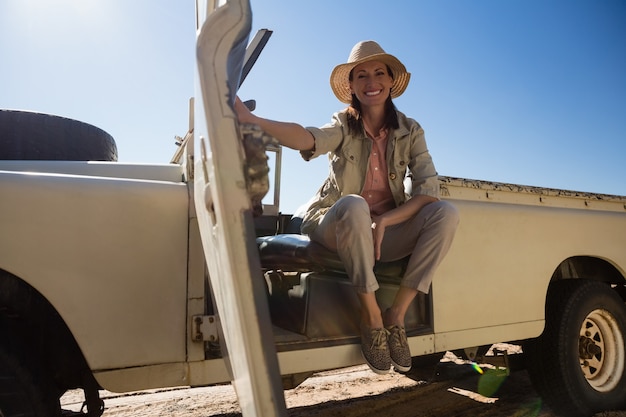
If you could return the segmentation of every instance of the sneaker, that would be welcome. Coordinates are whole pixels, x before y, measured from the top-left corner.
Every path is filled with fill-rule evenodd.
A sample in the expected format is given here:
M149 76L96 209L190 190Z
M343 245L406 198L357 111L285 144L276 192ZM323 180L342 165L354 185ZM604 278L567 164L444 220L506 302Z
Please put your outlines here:
M389 332L388 342L391 361L395 369L400 372L407 372L411 369L412 361L405 329L403 326L393 325L385 329Z
M391 367L391 361L388 343L388 336L389 332L384 328L370 328L366 326L362 326L361 331L361 348L363 356L372 371L380 375L388 373Z

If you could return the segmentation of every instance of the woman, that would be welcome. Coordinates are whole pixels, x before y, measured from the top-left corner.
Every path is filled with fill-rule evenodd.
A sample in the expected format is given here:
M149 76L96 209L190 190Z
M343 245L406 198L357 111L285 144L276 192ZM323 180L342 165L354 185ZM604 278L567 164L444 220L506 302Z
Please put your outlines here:
M315 241L338 253L354 286L361 305L361 346L364 358L373 371L380 374L388 373L392 365L399 371L406 372L411 368L411 356L404 326L405 313L419 291L428 293L435 269L448 251L458 223L458 214L453 206L439 199L438 177L425 143L423 130L418 123L396 110L392 100L402 94L408 85L410 75L403 64L395 57L386 53L375 41L363 41L354 46L346 63L336 66L330 77L332 90L339 100L350 106L333 115L332 122L320 128L305 128L298 124L273 121L255 116L237 99L234 107L240 122L255 124L283 145L300 151L306 161L323 154L329 154L330 173L309 207L303 220L302 231ZM375 291L379 288L373 269L376 260L391 261L410 256L409 263L392 306L382 312L375 297ZM403 180L409 177L413 188L407 194Z

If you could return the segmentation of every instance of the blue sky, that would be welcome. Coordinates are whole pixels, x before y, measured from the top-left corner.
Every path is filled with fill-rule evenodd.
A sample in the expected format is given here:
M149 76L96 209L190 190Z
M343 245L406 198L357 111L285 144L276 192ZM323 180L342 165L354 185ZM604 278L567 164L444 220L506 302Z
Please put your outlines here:
M440 175L612 194L626 195L626 2L619 0L443 0L384 1L357 0L331 1L262 0L253 3L253 33L259 28L271 28L275 33L239 93L243 99L257 99L257 114L274 119L298 122L306 126L320 126L344 106L332 95L328 82L332 67L345 61L354 43L371 38L404 62L413 76L407 92L395 101L399 109L422 124L432 156ZM185 135L188 121L188 99L194 95L194 0L1 0L0 5L0 108L22 109L57 114L91 123L109 132L117 140L120 162L167 163L175 150L174 135ZM315 192L328 171L325 157L306 164L294 150L284 150L281 204L283 212L291 212Z

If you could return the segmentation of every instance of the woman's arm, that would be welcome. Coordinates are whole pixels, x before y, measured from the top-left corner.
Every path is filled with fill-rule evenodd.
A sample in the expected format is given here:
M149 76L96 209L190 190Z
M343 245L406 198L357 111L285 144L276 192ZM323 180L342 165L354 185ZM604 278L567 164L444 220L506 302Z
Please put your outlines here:
M295 123L281 122L262 118L252 113L241 101L237 96L235 102L234 109L240 123L254 124L269 135L274 137L283 145L296 150L310 150L314 148L315 144L313 135L301 125Z

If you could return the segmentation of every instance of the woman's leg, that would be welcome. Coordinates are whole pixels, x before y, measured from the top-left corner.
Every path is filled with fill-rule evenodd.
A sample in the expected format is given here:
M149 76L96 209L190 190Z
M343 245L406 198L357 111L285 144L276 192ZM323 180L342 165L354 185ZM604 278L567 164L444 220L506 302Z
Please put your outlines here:
M401 286L396 295L392 306L385 311L384 316L384 323L385 327L389 327L393 325L404 326L404 322L406 314L410 305L416 296L418 291L414 289L402 286Z
M374 260L373 238L371 228L371 218L368 203L359 195L348 195L339 199L324 216L320 223L310 235L311 239L338 253L351 280L357 293L372 293L380 287L373 272Z
M443 201L438 201L427 205L420 210L414 218L386 230L381 251L381 260L390 260L399 259L411 254L403 280L392 305L383 315L384 324L389 333L388 339L391 361L396 369L403 372L410 370L412 362L404 325L406 314L410 305L419 291L428 293L435 270L447 252L452 242L458 223L458 213L452 205Z
M351 280L356 291L361 307L361 347L363 356L374 373L382 374L388 373L391 366L391 360L388 343L388 332L384 327L380 308L375 297L375 291L380 287L373 272L375 260L369 207L364 199L357 195L348 195L338 200L324 217L320 223L310 235L311 239L338 253Z
M381 251L381 260L386 261L400 259L410 255L409 263L401 284L404 287L416 289L424 293L428 293L436 269L447 253L452 243L459 220L458 212L455 207L446 201L437 201L424 206L414 217L403 223L389 227L386 229Z
M361 323L366 326L370 328L380 328L384 327L384 324L381 311L375 296L375 293L371 292L372 293L357 293L360 302L361 308Z

